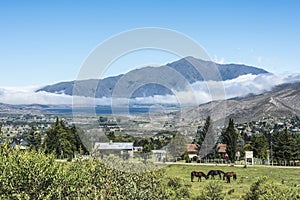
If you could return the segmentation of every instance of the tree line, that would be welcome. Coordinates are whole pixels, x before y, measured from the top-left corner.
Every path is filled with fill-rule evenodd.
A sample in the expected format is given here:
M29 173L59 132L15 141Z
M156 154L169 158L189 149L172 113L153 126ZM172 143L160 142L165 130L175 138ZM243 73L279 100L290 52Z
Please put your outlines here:
M74 125L69 126L64 120L57 118L56 117L56 121L51 128L46 131L44 135L36 130L35 126L31 126L31 129L27 132L17 136L11 139L7 139L6 143L12 143L20 144L20 141L24 140L28 143L27 147L33 150L43 152L47 154L54 154L58 158L69 158L69 159L73 158L75 154L88 154L89 152L83 143L82 144L81 138L84 134L83 130L79 128Z
M236 152L240 152L243 157L245 151L253 151L254 157L265 161L269 159L269 157L271 161L276 161L277 164L287 164L292 161L294 162L300 159L300 134L291 132L286 128L283 130L275 130L275 132L266 132L266 131L254 134L248 135L243 135L239 133L235 127L234 121L233 119L229 119L228 125L222 132L216 143L215 148L210 152L206 155L215 158L217 150L217 144L220 143L226 144L226 154L228 155L228 159L232 162L236 162ZM200 148L205 138L210 132L214 131L212 128L213 125L210 117L207 117L205 123L203 127L198 127L194 143L198 144Z

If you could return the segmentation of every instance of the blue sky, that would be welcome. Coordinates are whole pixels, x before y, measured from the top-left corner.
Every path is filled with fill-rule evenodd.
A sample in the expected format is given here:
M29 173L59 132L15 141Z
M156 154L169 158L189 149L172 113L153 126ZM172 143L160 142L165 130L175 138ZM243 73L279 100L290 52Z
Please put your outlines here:
M82 64L89 54L95 47L108 38L121 32L136 28L149 27L158 27L171 29L182 33L193 39L203 47L212 59L221 63L242 63L260 67L275 73L300 72L299 46L300 42L300 16L299 12L300 6L300 1L235 1L231 0L225 1L157 1L110 1L106 0L100 1L64 1L14 1L2 0L0 4L0 66L1 70L0 77L0 86L44 85L64 81L76 79ZM140 61L130 61L130 57L111 68L109 74L125 73L132 67L141 66L147 64L164 64L175 60L173 55L151 53L154 54Z

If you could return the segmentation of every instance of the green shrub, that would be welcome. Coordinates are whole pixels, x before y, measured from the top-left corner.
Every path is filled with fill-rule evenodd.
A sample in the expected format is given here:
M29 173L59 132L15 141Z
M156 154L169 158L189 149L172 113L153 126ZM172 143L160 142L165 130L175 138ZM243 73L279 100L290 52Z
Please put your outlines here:
M42 199L51 198L54 188L52 187L54 182L56 181L57 176L56 176L59 170L59 165L55 161L54 156L47 156L40 152L28 151L17 149L12 149L5 145L1 145L0 158L0 171L3 173L0 173L0 199Z
M270 182L267 177L260 177L256 182L252 184L250 190L244 197L245 200L268 200L287 199L291 200L295 199L299 199L300 190L298 188L294 187L293 187L279 183Z
M191 185L184 185L184 181L182 178L176 177L167 177L167 185L165 188L165 190L167 194L165 197L167 199L186 199L190 197L190 192L189 187L190 189Z
M27 150L13 149L3 144L0 149L0 169L2 173L0 173L0 199L83 199L178 199L186 199L190 195L188 187L184 186L182 179L171 179L167 185L163 180L165 171L155 168L155 166L148 163L132 163L115 158L111 158L114 162L107 162L97 159L79 160L72 162L55 162L55 155L46 155L41 152Z
M198 200L223 200L225 196L225 194L223 192L223 188L222 184L218 181L209 181L205 186L203 191L202 191L201 195L196 197L195 199Z

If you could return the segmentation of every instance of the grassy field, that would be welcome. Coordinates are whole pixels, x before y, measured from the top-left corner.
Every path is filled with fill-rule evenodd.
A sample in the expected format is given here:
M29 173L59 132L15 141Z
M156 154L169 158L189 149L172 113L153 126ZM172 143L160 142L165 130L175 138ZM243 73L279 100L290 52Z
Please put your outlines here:
M198 181L196 177L194 178L194 182L191 182L191 178L190 175L191 171L203 171L206 175L209 170L215 169L219 169L225 172L233 171L237 173L237 180L230 183L226 183L225 181L221 180L216 175L215 180L219 180L223 187L223 191L226 195L226 199L241 199L245 193L249 191L251 184L255 182L259 177L264 176L268 176L269 180L280 183L283 183L292 187L295 187L295 185L300 184L300 168L280 168L261 166L250 166L246 168L241 167L223 166L216 166L194 165L184 165L170 165L166 167L166 175L170 177L179 177L184 180L184 184L191 185L191 189L192 197L196 197L198 193L199 195L204 187L211 179L206 180L202 178L202 182L196 182ZM230 194L227 193L231 190L234 189L234 192Z

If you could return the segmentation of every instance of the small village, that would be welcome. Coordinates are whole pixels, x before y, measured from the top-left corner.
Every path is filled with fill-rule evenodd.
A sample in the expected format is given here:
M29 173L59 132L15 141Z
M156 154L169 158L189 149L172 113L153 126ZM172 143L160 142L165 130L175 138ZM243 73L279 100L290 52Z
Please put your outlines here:
M182 130L189 125L176 126L175 121L164 121L160 123L160 128L156 127L153 131L152 136L148 133L152 131L147 129L147 134L143 135L139 132L144 128L141 124L147 124L151 123L143 120L133 122L137 125L130 125L130 134L125 131L129 129L124 126L124 121L115 118L111 118L104 116L99 116L99 124L85 131L85 144L89 150L91 156L102 157L105 155L114 154L123 157L131 158L136 157L138 158L149 159L155 162L174 162L182 160L186 162L205 162L228 163L228 156L226 152L226 145L216 138L215 154L201 158L200 153L201 146L197 142L197 133L202 130L205 124L205 120L198 120L198 123L193 122L194 128L190 131L179 132L184 138L178 145L184 146L179 151L174 154L174 148L169 145L172 140L177 129ZM30 142L25 139L29 133L33 131L40 134L43 140L47 132L57 120L57 116L53 114L40 115L38 114L12 114L6 115L2 114L0 118L2 141L8 139L12 139L12 147L19 146L24 149L30 147ZM253 136L271 135L276 132L287 130L293 134L299 134L300 130L300 120L298 116L289 118L285 117L279 118L265 117L260 120L239 124L234 124L235 128L240 135L241 139L238 139L238 146L243 147L248 145L244 141ZM270 164L270 149L268 149L268 161L261 161L263 159L255 158L256 164ZM72 116L64 115L60 118L67 123L72 121ZM243 160L244 153L240 152L236 152L236 160ZM224 127L219 127L216 131L219 138ZM81 124L86 126L87 120L83 116ZM137 131L131 127L138 127ZM89 135L92 131L93 135Z

